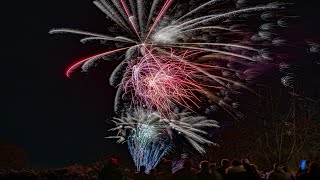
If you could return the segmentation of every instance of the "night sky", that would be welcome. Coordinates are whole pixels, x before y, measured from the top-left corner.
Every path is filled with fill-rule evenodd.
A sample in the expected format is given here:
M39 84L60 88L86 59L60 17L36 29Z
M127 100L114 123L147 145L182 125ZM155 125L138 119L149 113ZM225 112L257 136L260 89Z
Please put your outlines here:
M91 43L85 45L79 42L80 36L72 35L51 35L47 33L51 28L66 27L78 28L84 30L103 33L110 25L103 14L93 5L91 0L58 0L48 1L33 0L29 1L4 1L2 5L5 15L1 27L1 49L2 53L1 62L1 92L2 114L0 128L0 138L10 144L14 144L25 149L28 154L31 167L60 167L77 163L88 163L97 158L99 154L115 150L115 144L108 144L104 138L108 125L105 121L113 115L113 101L115 92L114 88L110 87L107 80L111 70L115 67L115 63L104 64L101 68L106 68L108 73L93 72L88 75L79 75L70 79L65 76L65 70L72 62L105 50L102 45ZM313 1L298 2L298 13L302 16L300 24L308 30L302 33L307 37L312 37L319 41L320 28L319 21L320 13ZM316 81L310 81L313 85L319 82L319 77L314 77ZM311 72L316 72L320 67L312 67ZM118 150L124 150L117 145Z

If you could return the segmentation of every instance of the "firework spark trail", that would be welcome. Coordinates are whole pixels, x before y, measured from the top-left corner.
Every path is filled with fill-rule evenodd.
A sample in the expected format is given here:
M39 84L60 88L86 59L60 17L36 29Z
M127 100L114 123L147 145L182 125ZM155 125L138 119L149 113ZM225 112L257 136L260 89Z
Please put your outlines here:
M83 43L85 43L89 41L99 40L102 41L113 41L122 42L131 43L135 43L137 42L133 40L125 37L117 36L119 37L112 38L96 37L90 37L84 38L80 40Z
M148 18L147 24L146 27L149 27L150 23L152 18L157 5L159 2L159 0L154 0L152 3Z
M134 18L135 17L130 15L126 5L123 1L124 0L120 0L122 7L124 10L127 16L129 21L137 36L140 40L141 42L141 38L137 29L137 26L135 22L133 20Z
M139 172L141 166L145 166L146 167L146 171L149 172L152 168L156 168L155 167L163 157L170 149L171 148L171 144L166 144L166 142L152 142L147 146L143 146L140 144L135 142L134 138L129 138L128 141L128 148L136 167Z
M222 30L231 31L231 29L219 26L206 26L202 27L199 27L186 30L180 31L176 31L171 33L174 34L184 33L200 30L207 30L211 29Z
M130 28L128 28L128 27L124 21L115 13L113 8L112 8L110 4L109 4L105 1L94 1L93 3L103 12L113 21L128 32L131 32Z
M130 26L130 22L128 18L129 17L127 13L128 12L125 12L124 8L123 10L122 0L120 0L120 3L119 0L111 0L111 1L118 11L124 20L127 21L127 22Z
M87 37L80 40L82 42L84 42L92 40L100 40L111 41L122 42L133 43L137 43L137 42L133 40L126 37L119 36L115 37L108 36L101 34L78 30L66 28L61 28L57 29L53 29L49 31L50 34L54 34L69 33L81 35L91 36L89 37Z
M175 23L179 22L180 21L186 17L196 13L198 12L207 6L216 4L217 3L222 1L224 0L212 0L208 2L201 5L197 8L184 15L175 21Z
M129 0L129 4L131 11L133 15L137 15L137 13L136 6L137 8L136 4L136 0Z
M115 19L115 22L118 24L122 24L122 26L124 26L127 31L132 32L132 31L129 27L126 21L126 19L121 16L121 13L120 15L116 9L114 9L114 8L108 1L104 0L100 0L100 4L101 2L105 7L111 14L107 14L111 19ZM99 1L95 1L93 2L97 2Z
M163 45L161 46L173 47L185 49L199 50L204 51L216 53L222 54L230 56L232 56L247 60L252 61L257 61L253 58L248 56L246 56L239 54L226 51L224 51L216 49L201 48L197 47L189 46L181 46L167 45ZM237 45L232 45L235 46Z
M256 49L252 47L248 46L241 45L228 43L200 43L194 42L196 43L171 43L168 45L179 45L177 44L186 45L203 45L218 46L230 47L234 47L248 50L259 52L259 49ZM205 51L204 49L203 51Z
M144 19L145 12L144 7L144 0L137 0L138 19L139 23L140 30L140 34L143 39L144 35L144 29L145 31L144 26L145 26L144 23L145 22Z
M66 72L66 76L69 77L70 77L70 75L71 71L72 71L79 66L84 63L88 61L97 59L102 57L108 55L121 51L128 49L130 47L125 47L127 48L122 48L109 51L95 55L85 59L79 61L75 63L68 68Z
M157 24L159 20L160 20L164 13L167 9L172 1L173 0L166 0L166 1L162 8L158 14L155 20L148 33L145 39L145 43L147 41L150 35L153 31L153 30Z
M83 35L98 37L100 37L108 39L115 39L112 37L101 34L95 33L79 30L72 29L68 28L60 28L58 29L53 29L49 31L50 34L65 33L69 33Z
M182 30L195 27L195 26L203 24L209 22L214 22L221 19L226 18L237 15L237 14L246 13L257 11L261 11L270 10L279 9L279 6L275 5L271 4L273 5L261 6L253 7L237 10L225 13L219 14L209 15L193 19L189 21L183 23L177 26L178 29Z

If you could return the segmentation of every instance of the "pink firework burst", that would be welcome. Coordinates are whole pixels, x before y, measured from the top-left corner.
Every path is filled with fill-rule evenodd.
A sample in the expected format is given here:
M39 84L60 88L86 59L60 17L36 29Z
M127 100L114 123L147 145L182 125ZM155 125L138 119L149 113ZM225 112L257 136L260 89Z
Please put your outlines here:
M122 87L125 93L131 95L132 103L135 106L145 106L149 108L153 108L162 113L171 112L172 105L176 104L192 110L192 105L199 107L197 103L202 102L195 93L203 93L207 90L203 87L207 86L203 83L203 78L205 78L192 64L183 58L194 55L201 52L186 52L176 56L173 52L169 53L160 52L155 50L149 50L146 48L147 53L144 56L136 58L136 62L129 65L122 82ZM223 88L219 86L209 86L212 88ZM205 68L213 68L211 66Z

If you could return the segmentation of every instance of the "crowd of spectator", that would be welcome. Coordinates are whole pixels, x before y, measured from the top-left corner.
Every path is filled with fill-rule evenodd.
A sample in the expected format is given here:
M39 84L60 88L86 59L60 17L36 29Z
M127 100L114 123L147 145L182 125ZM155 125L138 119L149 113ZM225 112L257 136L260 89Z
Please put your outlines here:
M205 160L198 163L192 163L191 161L187 160L182 161L182 166L178 166L170 160L164 159L158 164L156 168L149 170L144 166L141 166L139 172L134 172L128 168L124 168L123 169L117 158L110 158L103 164L99 163L92 166L74 166L58 169L20 169L0 168L0 180L21 180L74 180L320 180L320 164L317 162L310 162L306 161L303 167L302 166L295 172L291 171L288 167L278 164L274 164L273 168L269 171L260 171L255 164L250 163L248 159L237 160L237 159L232 160L224 159L218 164Z
M256 165L250 163L248 159L239 160L235 159L231 161L227 159L222 159L218 168L216 163L210 162L206 160L200 162L197 169L189 160L185 160L182 168L172 173L172 161L163 159L156 168L152 169L148 173L145 166L140 166L140 171L130 175L124 175L117 161L115 159L108 161L108 162L101 171L99 177L102 180L125 180L129 179L138 180L259 180L263 179L270 180L320 180L320 164L317 162L307 162L305 170L300 167L297 172L293 173L286 166L282 166L278 164L274 164L273 169L268 172L259 171Z

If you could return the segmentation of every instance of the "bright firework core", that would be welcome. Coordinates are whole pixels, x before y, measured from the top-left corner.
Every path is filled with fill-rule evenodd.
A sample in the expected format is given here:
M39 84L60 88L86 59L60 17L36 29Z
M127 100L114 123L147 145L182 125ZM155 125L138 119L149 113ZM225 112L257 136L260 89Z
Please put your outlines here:
M175 31L169 30L163 29L165 30L161 30L155 33L152 38L154 42L161 43L170 43L175 42L175 41L179 36Z
M135 135L137 139L145 141L151 141L156 137L157 133L156 128L154 126L146 124L139 123L137 127L138 130L137 130L136 134L133 135Z

